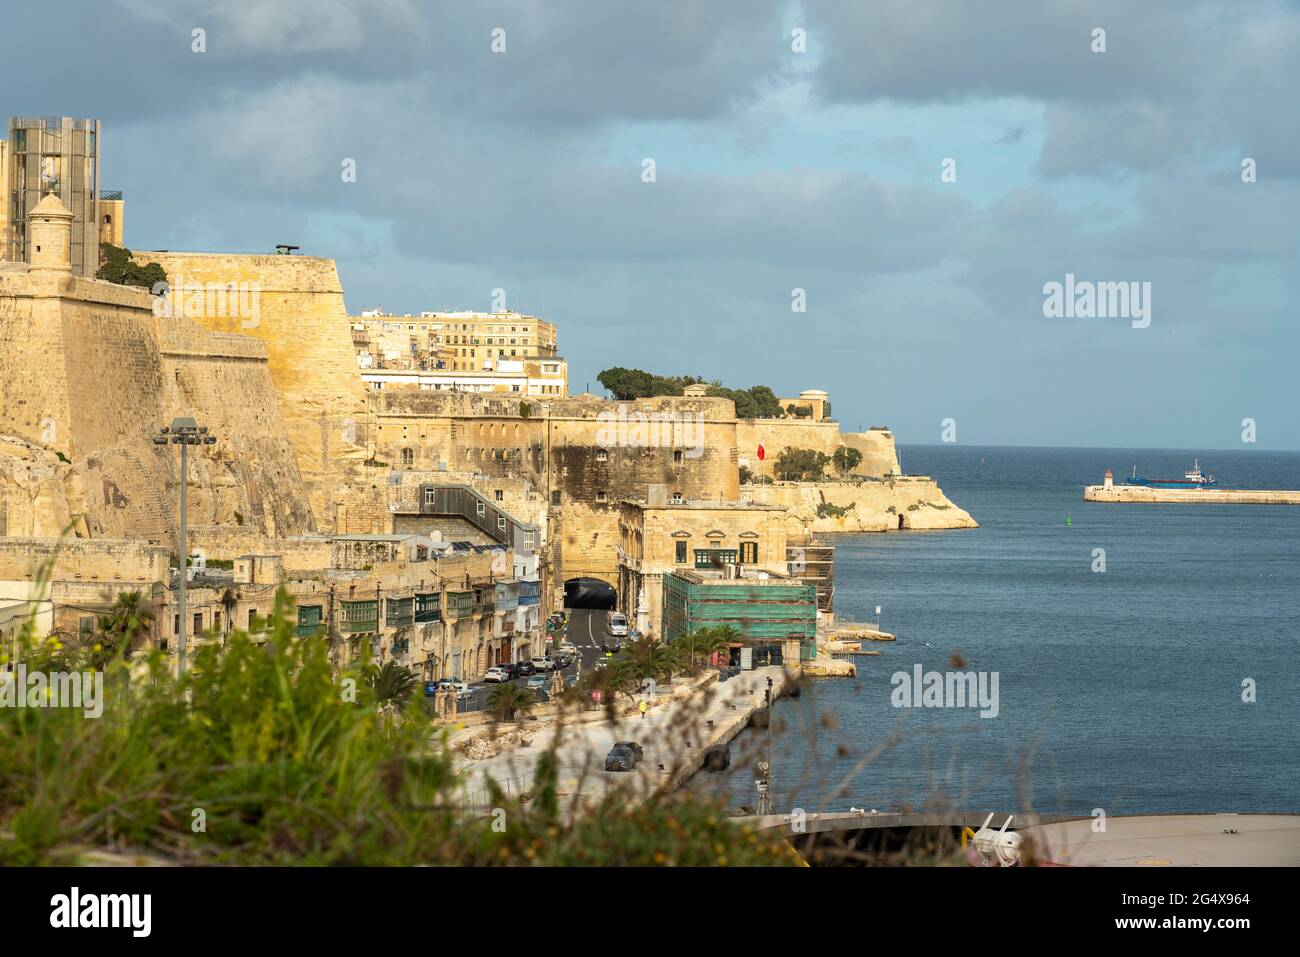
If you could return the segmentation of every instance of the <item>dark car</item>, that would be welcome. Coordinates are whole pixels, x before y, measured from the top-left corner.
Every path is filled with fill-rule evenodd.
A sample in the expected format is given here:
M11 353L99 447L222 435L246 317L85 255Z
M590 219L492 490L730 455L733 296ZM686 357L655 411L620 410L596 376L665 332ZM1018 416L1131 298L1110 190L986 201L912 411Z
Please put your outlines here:
M495 666L507 672L508 680L518 677L518 666L516 663L502 662Z
M622 741L615 744L614 748L625 748L629 750L634 754L637 761L644 760L644 753L642 747L636 741Z
M623 744L616 744L605 757L604 771L631 771L635 768L638 758L637 752Z
M536 669L529 660L524 660L517 663L513 666L515 670L514 677L527 677L536 673Z

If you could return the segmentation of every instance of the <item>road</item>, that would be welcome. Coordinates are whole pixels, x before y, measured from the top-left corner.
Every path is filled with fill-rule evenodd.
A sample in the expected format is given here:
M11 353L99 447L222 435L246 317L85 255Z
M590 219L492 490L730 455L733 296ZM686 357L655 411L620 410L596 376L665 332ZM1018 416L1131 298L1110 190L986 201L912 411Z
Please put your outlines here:
M589 672L605 654L601 643L608 641L607 624L607 612L603 610L575 608L568 611L569 617L566 638L578 648L583 672Z
M759 668L684 699L663 702L644 715L566 725L557 746L552 728L537 731L529 745L516 747L494 757L476 761L458 760L455 764L469 785L468 804L487 799L482 777L489 775L510 795L531 791L536 759L554 746L559 768L559 793L564 797L578 794L588 807L614 788L627 787L631 801L638 801L667 784L670 772L702 754L704 744L713 736L733 733L741 728L749 711L762 704L768 677L780 686L784 681L782 667ZM633 772L604 772L604 757L616 741L638 741L646 755ZM568 814L578 810L571 797L565 804Z
M591 609L572 609L565 635L557 640L570 640L579 649L580 667L576 664L563 669L567 684L572 684L578 675L590 672L605 655L601 644L608 638L606 630L606 611ZM487 698L496 684L481 682L471 683L469 693L460 699L461 710L482 710L486 705ZM520 677L510 682L523 686L528 681L527 677ZM549 694L544 690L537 694L542 703L549 699Z

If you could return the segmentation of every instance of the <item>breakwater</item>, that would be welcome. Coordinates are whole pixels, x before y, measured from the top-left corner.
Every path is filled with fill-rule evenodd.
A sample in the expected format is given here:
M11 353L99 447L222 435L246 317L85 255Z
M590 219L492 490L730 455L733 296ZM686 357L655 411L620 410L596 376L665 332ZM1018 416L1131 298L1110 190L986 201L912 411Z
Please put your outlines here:
M1226 504L1264 504L1268 505L1289 504L1300 505L1300 490L1238 489L1201 488L1189 489L1165 489L1142 486L1115 486L1095 485L1084 488L1084 501L1099 502Z

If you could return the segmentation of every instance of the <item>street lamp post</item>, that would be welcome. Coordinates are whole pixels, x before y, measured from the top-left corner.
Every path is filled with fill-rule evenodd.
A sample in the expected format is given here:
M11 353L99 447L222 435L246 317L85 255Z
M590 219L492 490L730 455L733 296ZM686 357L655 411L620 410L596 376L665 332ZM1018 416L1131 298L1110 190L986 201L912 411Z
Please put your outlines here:
M772 753L773 697L773 680L769 675L766 680L767 687L766 691L767 701L767 742L768 746L767 765L767 784L769 813L775 813L774 804L774 795L772 791Z
M169 444L179 445L181 449L180 512L179 525L180 568L178 595L178 677L184 674L186 658L186 607L185 603L188 560L187 531L187 448L192 445L214 445L217 439L209 434L207 426L198 426L193 418L178 417L173 419L170 426L161 428L153 440L155 445L163 446Z

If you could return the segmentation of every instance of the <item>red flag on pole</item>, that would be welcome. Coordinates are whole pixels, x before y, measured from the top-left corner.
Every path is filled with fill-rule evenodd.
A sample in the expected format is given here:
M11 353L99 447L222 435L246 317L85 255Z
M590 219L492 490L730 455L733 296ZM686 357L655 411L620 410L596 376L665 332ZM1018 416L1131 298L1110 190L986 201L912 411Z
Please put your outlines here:
M765 450L764 445L760 444L757 449L757 456L760 462L765 459Z

